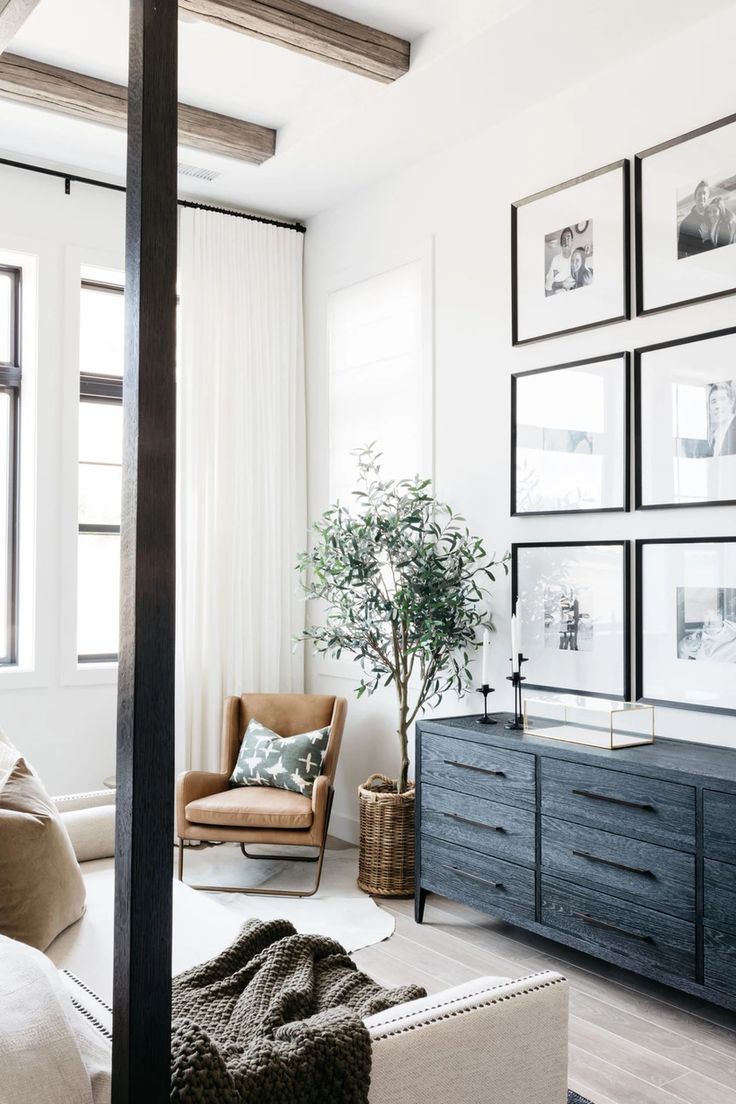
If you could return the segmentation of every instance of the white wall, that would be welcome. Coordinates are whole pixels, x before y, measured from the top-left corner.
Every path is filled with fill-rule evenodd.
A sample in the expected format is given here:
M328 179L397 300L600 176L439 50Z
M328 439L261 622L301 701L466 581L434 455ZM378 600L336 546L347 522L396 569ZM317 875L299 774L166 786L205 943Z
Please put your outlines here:
M325 330L326 289L358 264L389 267L395 250L434 239L435 287L435 473L437 493L461 512L491 550L504 551L514 541L734 534L736 510L717 508L558 518L509 518L509 413L510 373L702 332L736 323L736 296L514 349L510 345L509 203L733 112L733 44L736 39L736 6L639 54L625 57L613 68L471 140L423 162L309 221L306 247L306 292L310 505L312 519L328 504L328 387ZM310 689L348 695L349 715L335 806L335 830L353 836L357 804L354 788L374 769L396 774L394 699L387 691L369 700L355 701L350 666L307 659ZM736 725L732 718L658 708L658 734L736 746ZM494 707L509 708L510 695L507 682L509 583L494 589L498 642L495 646ZM478 711L478 697L473 695L460 704L446 699L438 714ZM529 64L535 46L532 35L518 64ZM564 37L548 45L547 64Z
M74 184L66 197L63 181L0 166L0 251L13 251L35 259L38 273L37 306L38 339L36 424L37 462L34 487L30 486L27 466L21 474L24 495L35 492L34 512L35 530L21 548L21 571L35 573L35 610L35 651L30 672L0 671L0 725L29 758L52 793L100 787L104 778L114 773L116 688L114 669L77 671L74 617L76 586L76 498L77 412L79 399L78 324L79 275L81 263L122 268L124 244L124 198L120 193ZM30 384L35 365L25 364Z

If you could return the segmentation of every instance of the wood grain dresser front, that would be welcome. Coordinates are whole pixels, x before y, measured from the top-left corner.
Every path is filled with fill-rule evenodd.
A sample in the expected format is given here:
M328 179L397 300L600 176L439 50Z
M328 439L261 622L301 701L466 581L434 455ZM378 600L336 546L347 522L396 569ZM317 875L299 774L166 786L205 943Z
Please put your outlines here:
M670 739L627 750L608 751L508 732L501 714L497 725L486 727L470 716L417 723L416 919L422 923L427 893L434 892L728 1008L736 1009L736 751Z

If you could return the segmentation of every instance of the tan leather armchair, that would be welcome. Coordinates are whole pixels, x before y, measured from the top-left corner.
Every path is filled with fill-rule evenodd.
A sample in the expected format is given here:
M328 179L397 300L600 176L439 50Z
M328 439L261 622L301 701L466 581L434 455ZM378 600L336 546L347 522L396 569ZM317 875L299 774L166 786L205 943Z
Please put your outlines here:
M225 699L221 739L220 772L185 771L177 779L176 813L179 848L178 877L183 881L184 841L195 841L203 846L218 842L239 842L246 858L263 858L247 854L247 844L264 844L288 848L298 844L320 848L316 857L279 855L290 860L317 863L314 887L307 891L267 890L225 886L194 886L199 889L283 896L311 896L317 891L320 882L333 795L334 779L347 710L347 699L333 696L305 694L245 694ZM330 726L330 734L321 774L315 781L311 798L289 790L256 786L228 788L228 780L235 766L244 733L251 719L255 719L281 736L286 737Z

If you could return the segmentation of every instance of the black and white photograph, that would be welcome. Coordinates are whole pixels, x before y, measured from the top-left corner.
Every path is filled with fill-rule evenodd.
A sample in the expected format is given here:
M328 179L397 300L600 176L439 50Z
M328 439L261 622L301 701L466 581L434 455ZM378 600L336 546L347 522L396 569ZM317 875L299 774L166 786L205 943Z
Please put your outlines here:
M594 276L593 263L593 220L585 220L572 226L567 226L545 236L545 296L552 296L588 287L593 283Z
M624 510L628 508L628 399L629 355L624 352L607 356L518 373L512 375L512 406L511 515Z
M591 651L594 643L594 625L589 613L586 612L589 597L584 586L577 586L573 583L547 584L544 594L545 647L559 650L580 651Z
M736 328L642 348L635 351L636 483L636 508L731 504L736 501Z
M690 538L637 541L637 696L640 700L683 708L736 714L736 537Z
M733 245L736 240L736 175L713 185L703 178L692 188L679 189L677 197L677 255L679 260L699 255L709 250Z
M677 645L679 658L687 660L703 660L736 664L736 587L715 588L707 587L677 587Z
M628 590L629 544L623 541L598 542L520 543L512 545L512 591L516 610L521 610L524 653L529 659L524 668L527 687L616 699L626 698L629 693L629 641Z
M701 459L736 455L736 379L713 381L703 385L678 385L676 396L679 414L678 422L695 417L704 431L704 435L693 437L678 435L675 439L677 456Z
M637 271L637 314L645 314L733 293L736 289L736 248L729 248L736 244L736 116L730 116L655 146L637 155L635 159L635 176Z
M512 343L517 345L629 318L629 161L622 160L512 203Z

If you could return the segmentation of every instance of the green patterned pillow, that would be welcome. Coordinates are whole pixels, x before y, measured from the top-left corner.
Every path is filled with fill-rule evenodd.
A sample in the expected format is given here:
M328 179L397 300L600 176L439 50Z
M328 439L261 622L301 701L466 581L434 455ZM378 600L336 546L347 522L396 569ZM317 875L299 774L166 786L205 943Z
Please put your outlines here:
M330 733L329 727L288 737L282 737L252 718L244 735L236 764L229 781L230 787L259 785L291 790L310 797L315 779L320 775Z

